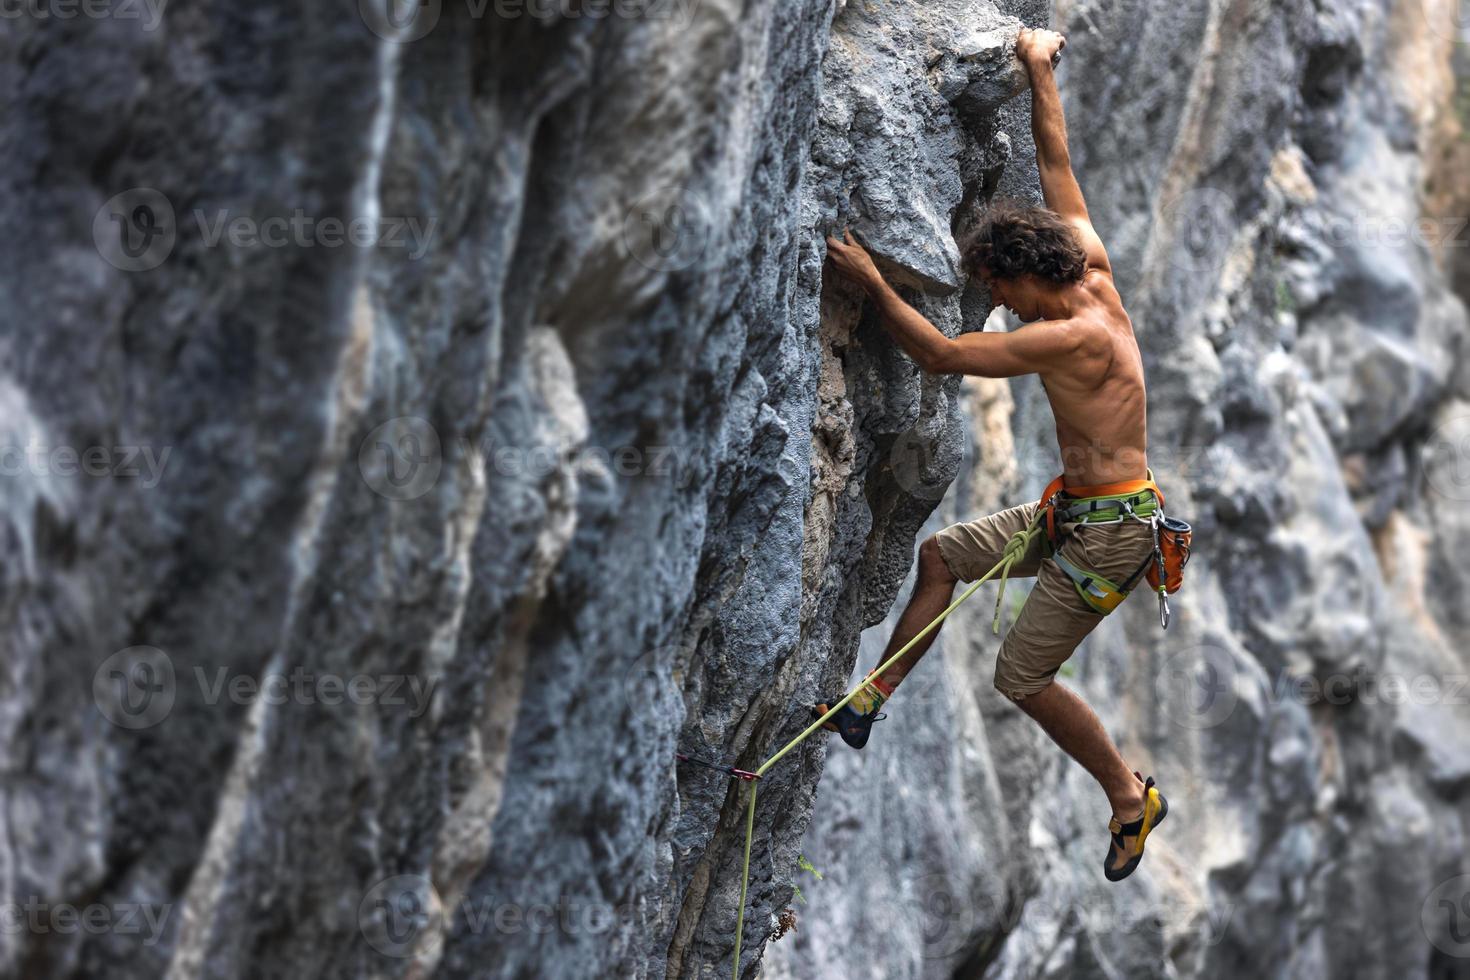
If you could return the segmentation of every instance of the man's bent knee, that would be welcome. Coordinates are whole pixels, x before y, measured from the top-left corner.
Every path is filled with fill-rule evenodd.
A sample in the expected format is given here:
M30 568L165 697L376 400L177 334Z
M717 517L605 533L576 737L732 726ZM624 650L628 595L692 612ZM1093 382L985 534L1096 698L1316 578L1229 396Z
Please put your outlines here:
M1026 700L1044 690L1052 684L1055 677L1054 673L1036 675L1008 668L998 659L993 680L993 687L1024 710Z
M922 542L919 549L919 575L921 579L928 579L946 581L953 583L959 580L958 576L951 570L940 549L936 535L931 535Z

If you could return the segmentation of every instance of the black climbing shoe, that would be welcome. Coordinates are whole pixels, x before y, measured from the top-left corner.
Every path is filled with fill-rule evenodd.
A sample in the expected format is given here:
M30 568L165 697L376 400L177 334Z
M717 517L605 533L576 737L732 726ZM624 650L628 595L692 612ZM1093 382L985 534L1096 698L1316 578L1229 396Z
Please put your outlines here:
M887 714L878 712L881 702L865 714L859 714L850 704L846 705L830 717L823 725L823 729L838 732L844 742L855 749L862 749L868 741L873 723L885 719ZM819 718L829 710L830 706L841 700L841 696L833 698L824 699L811 707L812 718Z
M1155 786L1153 776L1145 780L1145 801L1143 811L1139 818L1124 825L1114 817L1109 822L1111 841L1109 849L1104 861L1104 872L1107 880L1116 882L1128 877L1140 863L1148 834L1168 815L1168 802Z

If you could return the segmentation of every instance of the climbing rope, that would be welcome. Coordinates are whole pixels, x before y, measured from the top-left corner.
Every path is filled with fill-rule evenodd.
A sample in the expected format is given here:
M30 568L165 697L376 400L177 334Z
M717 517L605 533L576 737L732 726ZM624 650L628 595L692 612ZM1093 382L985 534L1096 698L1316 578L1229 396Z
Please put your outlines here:
M1028 528L1014 533L1008 540L1000 560L991 570L973 583L940 614L890 657L871 672L867 678L752 773L706 763L701 760L686 760L721 770L750 783L747 811L741 886L735 940L733 978L739 980L741 951L757 793L757 780L779 761L821 727L827 719L848 704L856 694L895 663L916 643L946 619L960 604L997 573L1001 573L1000 586L992 626L993 632L998 632L1002 600L1011 567L1023 556L1036 536L1042 531L1044 511L1039 510L1037 517Z

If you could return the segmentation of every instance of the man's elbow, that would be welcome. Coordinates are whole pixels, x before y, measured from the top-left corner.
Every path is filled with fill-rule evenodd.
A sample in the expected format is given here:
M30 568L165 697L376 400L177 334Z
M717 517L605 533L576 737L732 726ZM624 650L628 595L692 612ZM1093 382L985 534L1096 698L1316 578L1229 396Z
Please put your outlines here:
M958 349L952 340L929 351L919 363L920 368L929 374L946 374L961 373L962 369L957 362Z

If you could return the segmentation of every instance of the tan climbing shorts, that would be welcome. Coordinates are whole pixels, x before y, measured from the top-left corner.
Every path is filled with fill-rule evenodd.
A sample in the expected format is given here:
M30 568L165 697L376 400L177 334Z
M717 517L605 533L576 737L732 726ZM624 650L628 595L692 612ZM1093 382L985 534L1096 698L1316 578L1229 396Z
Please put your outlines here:
M1071 579L1052 561L1041 559L1043 536L1038 534L1023 557L1012 566L1010 578L1035 576L1037 580L1017 619L1006 632L998 654L994 678L994 686L1012 700L1020 700L1045 688L1080 643L1104 617L1084 602ZM1094 524L1060 523L1061 554L1080 568L1094 572L1120 586L1141 564L1154 545L1149 524L1128 518L1120 523ZM974 521L951 525L936 533L937 544L948 568L962 582L972 581L988 572L1000 559L1011 535L1030 526L1040 504L1033 502L1002 511Z

